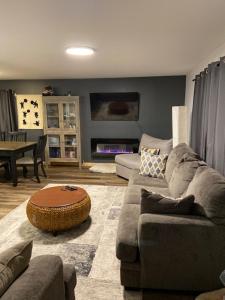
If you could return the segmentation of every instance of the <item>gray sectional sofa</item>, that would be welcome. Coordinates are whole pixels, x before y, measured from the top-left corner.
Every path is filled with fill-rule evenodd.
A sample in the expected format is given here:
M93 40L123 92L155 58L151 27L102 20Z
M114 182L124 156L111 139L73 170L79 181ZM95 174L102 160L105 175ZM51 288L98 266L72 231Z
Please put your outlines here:
M75 296L74 291L76 284L76 274L74 266L69 264L64 264L59 256L51 255L41 255L43 256L38 256L31 260L29 265L25 271L15 280L0 298L3 300L71 300L75 300Z
M116 254L121 263L121 284L128 288L142 288L183 291L206 291L220 288L222 285L219 279L219 275L225 268L225 178L202 162L189 146L185 144L180 144L170 152L166 165L165 178L161 179L141 176L137 170L129 170L130 174L128 187L123 204L119 222L117 237ZM141 193L141 188L176 198L183 195L191 194L195 196L192 214L188 215L175 215L140 213Z
M172 150L172 139L166 140L159 139L148 135L147 134L143 134L140 142L139 149L138 153L116 155L115 159L116 167L116 172L118 176L123 177L127 179L129 179L130 175L132 174L133 170L139 170L141 159L140 152L141 154L141 149L142 147L155 148L159 148L161 154L168 153Z

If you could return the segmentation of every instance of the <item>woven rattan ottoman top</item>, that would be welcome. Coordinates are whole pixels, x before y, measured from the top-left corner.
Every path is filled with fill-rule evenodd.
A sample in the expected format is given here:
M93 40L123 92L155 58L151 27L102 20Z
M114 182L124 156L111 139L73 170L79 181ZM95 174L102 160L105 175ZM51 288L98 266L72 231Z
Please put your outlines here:
M30 202L34 205L41 207L52 208L69 206L80 202L87 196L87 192L83 189L79 187L76 190L72 191L65 189L65 186L59 186L55 187L52 187L44 189L41 190L37 192L30 198Z

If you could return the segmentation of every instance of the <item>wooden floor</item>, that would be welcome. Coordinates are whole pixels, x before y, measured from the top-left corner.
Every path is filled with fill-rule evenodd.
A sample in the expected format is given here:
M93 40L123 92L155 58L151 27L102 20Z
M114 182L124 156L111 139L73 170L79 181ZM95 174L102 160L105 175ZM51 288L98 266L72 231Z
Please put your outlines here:
M81 169L74 167L52 166L47 169L48 178L40 177L42 183L38 184L32 177L32 172L29 172L27 178L22 178L22 172L19 171L19 182L17 187L13 187L11 183L6 181L3 177L3 170L0 170L0 219L10 212L13 209L29 198L33 193L50 183L61 184L86 184L109 185L127 185L127 181L119 177L114 174L107 174L93 173L88 170L88 168Z

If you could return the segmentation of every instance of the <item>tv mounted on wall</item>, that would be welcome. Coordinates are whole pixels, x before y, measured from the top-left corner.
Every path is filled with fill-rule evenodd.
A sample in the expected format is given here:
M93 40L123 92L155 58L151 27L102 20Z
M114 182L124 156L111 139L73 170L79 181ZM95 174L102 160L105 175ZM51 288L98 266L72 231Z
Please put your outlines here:
M135 92L125 92L123 93L90 93L91 118L92 120L97 121L137 121L139 118L139 102L140 100L139 93Z

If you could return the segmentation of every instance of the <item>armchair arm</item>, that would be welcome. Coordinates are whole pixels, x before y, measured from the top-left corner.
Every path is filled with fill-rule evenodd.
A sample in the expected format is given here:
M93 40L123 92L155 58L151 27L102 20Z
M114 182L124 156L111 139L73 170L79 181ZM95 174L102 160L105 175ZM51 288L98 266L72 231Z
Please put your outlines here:
M206 218L194 216L166 215L154 214L143 214L139 216L138 233L138 242L140 254L141 266L141 279L144 286L148 285L149 288L156 288L180 290L192 290L201 291L213 289L221 287L219 276L225 265L225 227L216 225Z
M77 280L76 273L74 265L70 264L64 264L63 268L63 272L65 291L65 300L75 300L75 295L74 290L77 283Z
M28 267L25 271L9 288L3 295L0 300L47 300L51 299L58 300L65 300L65 296L63 276L63 264L61 258L57 256L49 255L43 255L32 259Z

